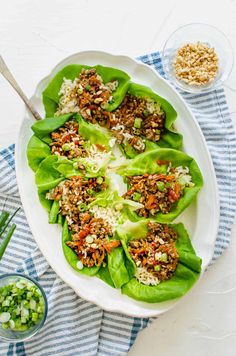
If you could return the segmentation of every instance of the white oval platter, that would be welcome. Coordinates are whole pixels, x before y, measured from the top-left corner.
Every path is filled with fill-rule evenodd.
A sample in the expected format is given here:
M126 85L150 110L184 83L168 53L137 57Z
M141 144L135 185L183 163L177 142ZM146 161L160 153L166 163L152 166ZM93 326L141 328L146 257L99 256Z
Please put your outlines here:
M196 159L204 178L204 186L198 196L197 200L177 219L185 224L197 253L202 259L202 274L212 258L218 228L219 216L219 206L217 184L213 164L203 135L196 120L190 111L185 102L172 86L165 80L152 68L129 57L116 55L98 51L86 51L74 54L61 61L52 71L49 76L45 77L37 86L35 93L31 100L37 110L44 116L44 111L41 96L42 92L56 72L66 65L71 64L86 64L92 66L98 64L118 68L128 73L134 82L146 85L165 98L172 104L178 113L178 117L175 125L178 131L182 133L184 138L184 150ZM31 115L26 111L22 121L16 147L16 168L18 187L27 219L34 237L41 251L50 265L61 278L81 297L98 305L103 309L114 312L118 312L137 317L147 317L156 316L172 308L179 300L174 300L162 303L150 304L136 301L124 295L118 290L112 288L97 278L84 276L78 273L71 268L64 257L61 244L61 227L54 225L49 225L47 213L39 203L36 186L34 182L34 174L27 165L26 151L27 143L32 133L30 128L34 121ZM183 297L188 298L188 295Z

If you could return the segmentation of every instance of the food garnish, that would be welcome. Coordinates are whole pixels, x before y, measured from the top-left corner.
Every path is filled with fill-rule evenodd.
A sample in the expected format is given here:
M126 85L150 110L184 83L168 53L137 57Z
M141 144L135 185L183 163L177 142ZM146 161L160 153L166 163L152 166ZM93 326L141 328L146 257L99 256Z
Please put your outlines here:
M162 281L170 279L176 269L179 257L175 246L175 242L178 237L176 231L172 228L162 224L149 222L147 226L148 230L147 236L144 238L130 241L128 247L128 251L136 265L137 266L135 276L139 282L148 285L157 285Z
M0 288L0 322L3 329L11 329L14 331L24 331L32 327L38 323L42 319L44 311L44 301L41 293L38 287L31 282L24 278L19 278L18 280Z
M174 58L173 63L173 67L177 78L182 81L189 85L198 86L202 86L207 84L213 81L216 77L219 70L219 60L214 48L209 46L210 45L200 42L195 43L188 43L179 48Z

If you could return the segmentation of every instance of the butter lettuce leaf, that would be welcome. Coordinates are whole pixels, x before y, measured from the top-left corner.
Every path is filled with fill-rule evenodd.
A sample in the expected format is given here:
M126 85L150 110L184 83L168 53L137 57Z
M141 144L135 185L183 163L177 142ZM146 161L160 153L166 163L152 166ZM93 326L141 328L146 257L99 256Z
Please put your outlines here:
M177 268L170 280L161 282L161 283L155 286L150 286L142 284L134 277L136 269L136 266L128 251L128 247L129 241L144 238L147 233L147 228L148 220L144 220L135 223L129 222L125 224L117 230L117 234L121 240L126 257L124 261L130 280L128 283L124 283L122 287L122 293L127 295L137 300L153 303L161 302L181 297L183 295L192 287L199 277L199 274L201 270L201 258L196 255L189 236L182 223L169 225L171 227L178 233L178 239L176 243L176 248L179 254L179 260ZM124 273L120 273L121 280Z
M77 264L79 260L79 258L77 254L66 244L67 241L71 241L71 234L68 228L68 224L66 220L65 221L63 226L62 235L62 247L64 255L67 261L71 266L76 271L86 275L93 276L97 274L101 266L97 266L89 267L84 266L83 269L78 269Z
M49 146L41 140L35 135L33 135L28 142L26 154L27 154L28 163L31 169L35 172L36 172L41 162L47 157L51 155L51 151Z
M43 92L43 100L46 116L47 117L54 116L57 109L60 98L59 93L64 78L68 79L73 80L79 76L82 69L86 69L95 68L98 74L102 77L104 84L109 83L107 82L118 80L118 86L115 91L112 92L113 102L107 104L105 108L107 111L111 111L118 107L122 101L128 89L130 79L129 75L122 71L111 67L105 67L101 65L96 65L92 67L91 66L75 64L71 64L61 69L51 80L48 85Z
M160 96L147 87L139 84L134 83L131 83L127 92L133 96L142 98L146 99L147 98L152 99L155 103L159 104L160 108L164 111L166 116L165 121L165 132L159 141L155 142L149 140L144 137L143 138L146 147L145 152L158 148L158 147L163 148L171 148L179 150L183 149L182 148L182 144L183 138L181 134L176 132L173 125L177 117L177 113L173 106L165 99ZM134 148L127 143L121 145L123 151L126 156L130 158L134 158L138 153Z
M189 173L192 177L193 187L184 187L183 196L173 205L171 210L169 213L165 214L159 212L152 218L161 223L168 223L172 221L184 211L195 199L203 184L203 178L199 168L195 160L183 152L171 149L157 149L155 150L143 153L131 160L127 160L121 167L117 169L117 173L121 175L126 181L126 177L131 176L142 175L146 173L151 174L157 173L162 174L167 173L168 165L163 164L159 165L157 161L170 161L173 167L183 166L189 168ZM136 214L131 214L130 217L132 220L143 219Z

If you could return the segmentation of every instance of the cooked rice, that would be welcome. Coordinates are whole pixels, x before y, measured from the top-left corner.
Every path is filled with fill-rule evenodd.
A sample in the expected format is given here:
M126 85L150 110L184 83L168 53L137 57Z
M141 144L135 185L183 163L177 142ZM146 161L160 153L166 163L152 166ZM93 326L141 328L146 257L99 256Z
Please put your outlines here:
M112 231L113 233L118 224L118 220L120 216L120 211L114 209L109 207L109 206L105 208L97 205L94 206L90 208L90 210L94 215L95 218L101 218L111 227Z
M148 272L146 268L142 267L137 267L136 269L135 276L138 281L143 284L148 285L152 285L154 286L160 283L159 279L150 272Z
M71 79L63 78L63 82L59 92L60 99L57 110L55 114L57 116L69 113L80 113L85 120L92 122L105 123L107 119L105 115L109 115L105 110L107 104L112 102L113 98L112 94L116 89L119 84L117 80L104 84L102 79L94 67L90 69L82 69L80 75L72 81Z

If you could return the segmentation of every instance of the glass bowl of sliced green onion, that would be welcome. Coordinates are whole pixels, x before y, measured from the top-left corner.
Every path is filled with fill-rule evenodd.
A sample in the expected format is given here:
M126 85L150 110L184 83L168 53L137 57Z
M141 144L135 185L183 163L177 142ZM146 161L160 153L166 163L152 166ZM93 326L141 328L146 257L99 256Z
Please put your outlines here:
M18 342L29 339L37 333L41 329L45 322L47 315L48 307L46 295L41 286L31 277L18 273L12 273L8 274L0 275L0 338L2 341L13 342Z

